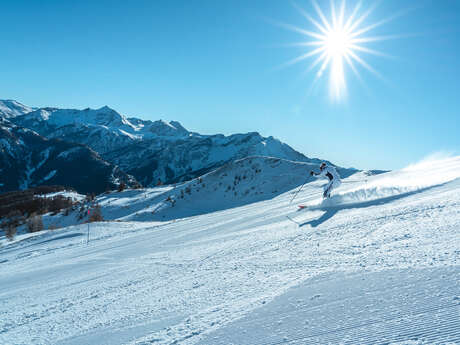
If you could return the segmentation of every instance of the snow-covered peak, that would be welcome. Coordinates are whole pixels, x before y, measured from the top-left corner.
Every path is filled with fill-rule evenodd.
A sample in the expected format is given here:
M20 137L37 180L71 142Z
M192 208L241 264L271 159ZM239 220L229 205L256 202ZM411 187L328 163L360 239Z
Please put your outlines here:
M179 122L175 121L170 122L162 120L158 120L151 123L145 128L150 132L158 136L180 136L188 134L188 132Z
M134 131L134 127L125 117L114 110L106 106L96 109L87 108L83 110L50 108L41 108L26 114L17 119L24 125L29 125L31 121L34 122L39 122L46 121L46 125L52 126L58 128L70 125L97 126L104 126L114 128L119 128L128 127Z
M177 121L171 121L168 123L176 129L176 130L183 131L188 131Z
M104 126L115 127L128 126L133 127L125 117L113 109L107 106L104 106L98 109L92 109L88 108L83 111L83 114L76 113L76 118L81 117L83 121L89 124L106 125Z
M115 110L111 108L106 105L98 109L98 111L115 112Z
M23 115L30 112L34 110L33 108L29 107L18 102L14 100L0 100L0 116L7 118L9 118L18 116Z

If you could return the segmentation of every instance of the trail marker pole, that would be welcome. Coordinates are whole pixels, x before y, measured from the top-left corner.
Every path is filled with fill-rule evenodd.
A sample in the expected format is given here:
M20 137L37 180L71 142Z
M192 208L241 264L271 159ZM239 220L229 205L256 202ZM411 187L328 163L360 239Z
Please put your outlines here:
M87 238L87 246L89 243L89 232L90 224L89 219L90 213L90 209L88 209L88 223Z

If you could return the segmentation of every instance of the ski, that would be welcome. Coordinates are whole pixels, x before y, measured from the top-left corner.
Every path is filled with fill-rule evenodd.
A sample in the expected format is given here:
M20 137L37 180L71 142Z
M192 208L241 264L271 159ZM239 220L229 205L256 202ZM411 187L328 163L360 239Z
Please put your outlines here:
M300 223L291 218L290 216L286 215L287 218L291 221L299 226L300 226Z
M305 205L298 205L298 209L299 207L298 211L302 210L308 207Z

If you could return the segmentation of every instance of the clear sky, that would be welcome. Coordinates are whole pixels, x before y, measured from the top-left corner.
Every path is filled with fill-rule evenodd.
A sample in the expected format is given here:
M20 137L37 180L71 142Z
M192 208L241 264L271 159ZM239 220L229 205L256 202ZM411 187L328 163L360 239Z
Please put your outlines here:
M367 169L397 169L438 151L460 152L460 0L381 1L358 27L364 28L394 16L392 20L363 33L362 37L398 37L363 43L363 47L384 53L389 56L380 56L364 51L354 51L366 64L379 73L379 77L355 61L359 79L348 65L344 66L346 96L334 100L330 98L328 73L314 82L321 63L309 71L315 56L285 67L287 62L316 48L316 46L288 46L292 43L315 41L313 37L289 29L282 23L320 34L319 29L301 13L296 4L315 20L321 22L312 2L303 0L292 2L280 0L178 0L132 1L0 0L0 99L15 99L29 106L54 106L79 109L107 105L126 115L154 120L159 119L180 121L187 129L205 134L257 131L266 136L273 135L308 156L328 159L339 165ZM331 12L330 1L317 1L329 21ZM345 7L345 19L351 15L357 1L348 0ZM363 15L373 4L365 0L358 12Z

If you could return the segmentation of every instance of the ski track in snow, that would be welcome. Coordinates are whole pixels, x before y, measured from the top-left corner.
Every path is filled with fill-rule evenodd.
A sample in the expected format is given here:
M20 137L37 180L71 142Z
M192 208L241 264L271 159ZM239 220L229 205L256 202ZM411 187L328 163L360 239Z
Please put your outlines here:
M296 189L269 200L221 211L165 222L111 222L90 224L90 242L86 245L87 225L75 225L56 231L47 231L0 247L0 344L231 344L460 344L459 230L460 226L460 179L449 179L411 189L404 193L357 200L343 205L318 203L318 182L306 185L292 205L290 201ZM341 195L371 185L367 182L356 181L338 190ZM311 209L296 211L296 203L317 205ZM298 222L300 227L290 221L286 215ZM380 176L370 182L377 183Z
M418 270L402 269L360 274L330 274L308 280L248 316L234 322L214 332L199 344L287 344L302 343L325 344L387 344L410 340L417 344L431 344L446 341L453 343L460 340L459 300L452 296L459 288L459 267L426 268Z

